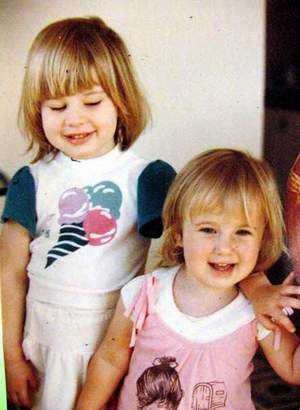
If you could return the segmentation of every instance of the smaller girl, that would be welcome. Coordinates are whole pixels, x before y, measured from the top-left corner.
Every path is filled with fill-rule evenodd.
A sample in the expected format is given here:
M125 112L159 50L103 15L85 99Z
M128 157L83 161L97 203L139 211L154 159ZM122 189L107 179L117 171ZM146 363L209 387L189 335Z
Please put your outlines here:
M117 410L139 409L138 394L140 377L156 358L167 356L174 358L182 392L182 397L177 409L210 410L215 408L253 410L249 377L253 369L252 359L259 344L262 348L268 360L276 372L289 383L300 384L300 350L298 337L282 329L279 350L274 349L274 333L264 328L256 321L252 306L239 290L238 284L253 272L267 269L280 255L284 248L281 206L273 176L267 164L239 151L227 149L217 149L206 152L189 162L176 178L168 194L164 209L164 233L161 250L162 259L161 266L151 274L133 280L123 288L115 314L104 340L91 360L88 370L87 381L80 396L76 410L97 409L106 403L126 373L120 392ZM158 408L164 397L155 396L152 408Z

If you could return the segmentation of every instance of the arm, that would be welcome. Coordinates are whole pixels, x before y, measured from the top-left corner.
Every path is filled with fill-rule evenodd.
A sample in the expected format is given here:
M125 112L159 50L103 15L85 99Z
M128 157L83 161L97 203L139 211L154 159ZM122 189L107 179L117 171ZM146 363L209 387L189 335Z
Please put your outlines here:
M266 338L258 342L262 348L267 359L272 367L280 377L290 384L300 384L300 339L294 334L289 333L285 329L281 329L281 335L280 350L275 350L274 348L273 333L269 334Z
M29 259L29 246L31 239L27 230L20 225L10 220L4 224L2 232L0 252L1 258L1 280L3 323L3 338L8 397L17 404L30 407L31 406L30 395L30 389L37 387L36 379L33 368L25 358L22 349L23 332L25 312L25 299L27 291L27 274L26 269Z
M124 307L121 298L118 303L114 316L103 341L90 361L88 368L87 378L75 407L76 410L97 410L106 404L118 386L122 378L128 370L132 348L129 347L132 329L132 321L124 316Z
M291 320L283 313L282 309L285 307L290 307L296 309L300 309L300 300L294 296L300 295L300 287L291 285L292 281L292 274L289 275L281 285L272 285L269 281L267 277L262 271L258 273L253 273L238 284L244 294L252 303L258 320L268 329L273 330L277 327L277 323L285 328L290 332L295 332L295 327Z

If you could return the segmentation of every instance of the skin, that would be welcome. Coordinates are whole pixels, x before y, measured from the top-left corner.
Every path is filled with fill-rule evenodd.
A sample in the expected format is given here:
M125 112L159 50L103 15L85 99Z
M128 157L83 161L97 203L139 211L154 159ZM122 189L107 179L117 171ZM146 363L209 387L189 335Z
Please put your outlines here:
M300 286L293 285L293 272L286 278L282 284L278 285L272 285L269 281L266 275L261 272L250 275L239 284L239 286L248 299L252 302L256 315L261 324L268 329L273 330L280 327L284 327L288 332L295 332L296 329L293 323L283 311L283 308L288 307L295 309L300 309L300 300L295 298L294 296L300 295Z
M184 313L197 316L209 314L228 304L237 295L237 290L234 285L238 283L249 275L255 267L264 230L264 220L259 212L252 212L249 223L241 210L233 213L229 210L215 213L205 213L195 217L190 221L184 221L182 232L177 239L184 250L185 265L180 270L176 278L179 287L184 286L185 294L179 293L177 298L180 308ZM198 298L205 299L204 306L198 306ZM194 296L186 299L186 294Z
M31 392L37 388L38 384L34 368L25 358L21 347L23 335L23 331L25 312L25 299L27 291L28 282L26 269L29 259L29 244L31 239L28 233L23 227L16 223L9 221L3 227L1 241L1 268L2 302L3 326L3 339L7 388L8 396L13 403L29 407L32 405L31 396Z
M185 221L182 231L177 238L184 250L185 263L176 275L173 289L176 306L184 313L198 317L214 312L228 304L237 294L236 284L250 274L256 265L258 254L261 247L264 227L262 217L257 210L252 214L248 223L241 211L236 210L234 215L224 212L205 214L195 218L191 221ZM98 348L89 365L87 379L76 405L75 410L96 410L105 405L115 390L117 385L129 368L131 352L129 348L130 335L132 330L132 323L130 319L125 317L123 303L120 298L114 317L105 338ZM273 332L259 342L265 354L271 365L280 376L289 383L300 384L300 348L298 336L281 329L281 342L279 351L274 349ZM203 298L200 307L199 297Z
M107 153L113 149L115 145L114 139L117 123L117 111L112 101L105 93L100 85L95 85L93 88L85 90L77 94L60 98L47 100L42 103L41 108L42 123L45 135L50 144L69 157L76 159L88 159L98 157Z

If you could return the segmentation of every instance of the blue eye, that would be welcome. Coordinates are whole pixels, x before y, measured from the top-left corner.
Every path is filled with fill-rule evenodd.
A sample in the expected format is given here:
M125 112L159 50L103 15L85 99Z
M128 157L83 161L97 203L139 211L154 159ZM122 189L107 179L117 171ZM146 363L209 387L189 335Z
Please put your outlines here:
M246 229L241 229L237 231L237 235L242 236L252 235L251 231L250 231Z

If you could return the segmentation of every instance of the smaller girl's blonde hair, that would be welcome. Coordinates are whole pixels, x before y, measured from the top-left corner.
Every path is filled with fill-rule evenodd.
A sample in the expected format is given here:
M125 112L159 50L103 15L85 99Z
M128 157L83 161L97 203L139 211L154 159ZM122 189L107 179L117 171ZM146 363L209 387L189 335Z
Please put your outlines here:
M69 18L52 23L43 29L34 40L29 52L23 84L19 113L19 125L21 130L29 139L28 151L37 146L38 150L34 158L33 163L49 153L56 154L56 149L49 144L44 133L41 118L41 103L48 99L74 94L84 89L92 87L97 83L101 85L105 92L113 102L118 111L118 124L115 136L115 143L119 143L122 150L127 149L138 137L144 129L150 117L149 107L138 83L127 47L119 35L109 27L99 17L81 17L77 18Z
M229 149L215 149L203 153L197 156L188 163L176 177L168 193L163 211L164 231L160 251L162 259L160 266L173 266L184 262L183 248L178 242L178 236L181 236L184 221L189 220L196 215L206 212L226 209L233 212L241 207L248 221L251 217L251 213L253 209L261 212L265 222L264 232L260 251L255 270L264 270L270 267L279 257L285 249L284 240L284 228L281 203L276 184L273 174L269 166L265 161L254 158L248 154L237 150Z

